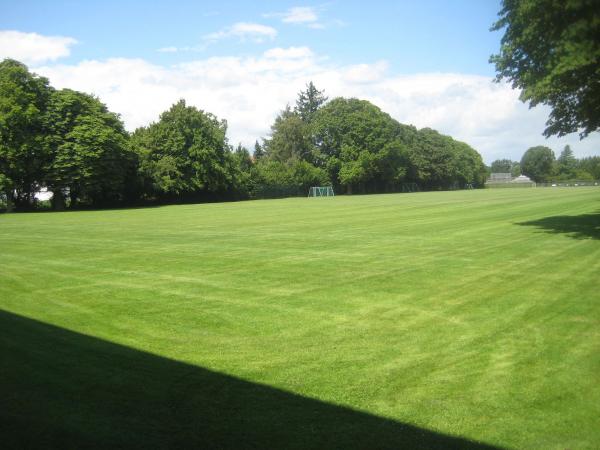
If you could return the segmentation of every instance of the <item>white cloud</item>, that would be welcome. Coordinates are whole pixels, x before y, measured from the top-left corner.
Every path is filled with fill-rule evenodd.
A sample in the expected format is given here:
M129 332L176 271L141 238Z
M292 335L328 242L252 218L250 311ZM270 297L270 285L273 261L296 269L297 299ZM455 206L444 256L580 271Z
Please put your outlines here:
M157 49L157 52L162 53L193 52L201 52L207 49L210 44L214 44L225 39L237 38L240 42L248 42L261 43L267 40L273 40L277 34L277 30L272 27L255 23L239 22L218 31L204 35L201 43L193 46L184 46L180 47L172 46L167 46Z
M308 47L299 47L279 48L280 47L267 50L264 54L265 58L287 59L308 58L312 58L314 54Z
M166 46L168 47L164 47L157 49L158 52L163 53L175 53L179 51L180 51L180 49L174 46Z
M287 12L282 14L282 21L285 23L305 23L316 22L318 19L318 15L312 7L291 7Z
M70 47L78 43L74 38L59 36L45 36L35 33L26 33L18 31L5 30L0 32L0 60L6 58L10 58L18 60L26 64L37 64L56 60L70 55Z
M241 41L249 40L255 42L262 42L266 39L273 40L277 34L277 30L275 28L261 24L245 22L238 22L219 31L205 35L203 40L210 42L214 42L225 39L232 38L237 38Z
M157 120L160 113L180 98L184 98L191 104L228 120L230 141L251 146L256 139L266 135L275 116L288 103L294 104L298 92L311 80L331 98L338 96L363 98L372 102L401 122L420 127L430 127L468 143L480 152L488 163L497 158L519 159L527 148L534 145L548 145L558 154L565 144L570 144L577 156L600 154L600 132L580 142L576 134L560 139L554 138L547 140L541 135L548 111L544 106L530 109L519 101L518 93L505 84L495 84L490 77L447 73L392 75L386 61L348 66L335 65L305 47L271 48L258 57L215 57L196 60L170 67L152 64L140 59L110 59L103 61L84 61L74 65L58 65L34 68L36 72L48 76L55 87L68 87L96 94L114 111L120 113L130 130Z
M292 7L284 12L276 12L263 14L264 17L270 18L274 17L280 19L283 23L300 25L304 25L310 28L317 29L324 29L326 25L319 21L319 16L315 7L298 6L300 7Z
M386 61L379 61L373 64L360 64L347 67L344 73L344 80L350 83L371 83L382 79L389 65Z

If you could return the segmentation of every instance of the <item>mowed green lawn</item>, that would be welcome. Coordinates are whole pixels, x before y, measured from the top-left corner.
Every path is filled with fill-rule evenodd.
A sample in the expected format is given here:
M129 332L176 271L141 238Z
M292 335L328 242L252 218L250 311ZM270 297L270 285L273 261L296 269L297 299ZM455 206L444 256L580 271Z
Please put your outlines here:
M417 447L600 448L600 188L537 188L274 200L101 211L0 215L0 393L0 434L8 447L180 447L193 444L205 448L377 448Z

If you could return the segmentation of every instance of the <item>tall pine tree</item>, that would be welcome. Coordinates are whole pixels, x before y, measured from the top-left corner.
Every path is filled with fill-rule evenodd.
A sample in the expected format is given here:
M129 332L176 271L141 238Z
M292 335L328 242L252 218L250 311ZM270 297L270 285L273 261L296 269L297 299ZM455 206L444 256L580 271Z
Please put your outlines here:
M311 80L306 86L306 90L302 91L298 94L298 98L296 102L295 111L305 123L310 123L318 109L329 99L324 95L324 91L321 91L316 88Z

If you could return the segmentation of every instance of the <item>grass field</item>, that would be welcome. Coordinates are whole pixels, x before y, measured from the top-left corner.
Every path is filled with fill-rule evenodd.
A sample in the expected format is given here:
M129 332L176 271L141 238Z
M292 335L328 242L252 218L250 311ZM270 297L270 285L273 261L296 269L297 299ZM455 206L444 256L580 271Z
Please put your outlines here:
M0 215L0 434L7 447L179 447L192 444L208 448L459 448L600 448L600 188L489 190L258 201L103 211Z

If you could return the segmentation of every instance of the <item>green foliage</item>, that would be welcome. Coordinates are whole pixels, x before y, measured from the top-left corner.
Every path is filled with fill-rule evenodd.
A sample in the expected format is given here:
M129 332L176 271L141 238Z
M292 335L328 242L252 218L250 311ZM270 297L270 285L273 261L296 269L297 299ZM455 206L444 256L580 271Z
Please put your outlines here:
M421 184L426 184L430 187L436 186L440 186L448 187L452 185L451 171L452 171L451 151L447 137L442 135L437 131L427 128L418 131L418 138L415 142L415 146L411 150L410 161L411 159L410 178Z
M52 171L61 187L69 187L72 202L77 198L89 202L94 205L102 205L113 204L119 200L123 192L130 161L126 152L126 136L122 128L101 116L91 115L80 117L71 131L66 135L64 143L58 148L58 152L52 166Z
M308 189L312 186L317 186L328 185L331 183L327 174L323 169L316 167L305 161L298 161L291 164L291 169L292 179L303 195L308 192Z
M320 107L324 105L328 98L324 95L324 91L318 90L311 80L306 87L306 90L299 92L294 111L299 115L304 122L308 123L312 122L314 116Z
M577 166L579 171L583 171L590 174L594 180L600 180L600 156L589 157L583 158L579 160Z
M0 209L8 209L8 194L10 194L12 183L6 176L0 173Z
M486 170L480 155L476 151L466 144L455 140L448 136L443 135L432 129L425 128L419 130L413 144L409 149L409 159L410 163L408 179L416 182L420 185L431 189L436 188L454 188L463 187L467 184L482 185L485 179Z
M511 173L512 177L517 177L521 174L520 163L515 161L511 161L510 159L500 159L492 162L490 169L492 173Z
M355 99L336 98L320 109L313 119L312 130L316 147L314 154L315 164L327 170L331 179L337 185L344 185L350 193L353 188L363 191L385 191L386 185L403 179L406 173L407 145L413 142L416 132L415 128L400 124L378 108L367 101Z
M227 125L225 121L220 121L213 115L186 105L184 100L180 100L167 111L161 114L159 121L147 127L136 130L132 137L132 146L140 160L140 171L145 180L145 185L151 187L151 192L159 196L189 195L204 192L215 192L227 190L232 180L228 167L229 152L226 136Z
M296 159L308 161L312 159L313 144L312 143L309 125L304 121L298 113L294 112L287 106L277 117L271 128L271 137L264 140L264 150L267 157L277 161L284 162L292 159Z
M402 182L415 182L424 187L433 188L463 187L467 184L483 184L485 177L485 167L479 154L465 143L461 143L430 129L417 130L413 126L402 125L375 106L365 100L336 98L318 111L312 125L313 139L316 144L314 160L317 165L326 169L336 185L345 187L348 192L383 192L398 189Z
M549 180L553 174L555 159L554 153L550 148L543 146L536 146L528 149L523 156L520 163L523 174L529 177L536 182L545 182Z
M333 184L350 192L396 192L404 183L418 183L427 188L452 188L480 182L485 169L478 154L468 146L431 130L421 130L401 124L367 101L338 98L327 104L327 98L310 82L299 95L294 110L288 107L279 114L271 128L271 134L262 146L256 141L253 158L240 144L234 152L226 139L227 124L213 115L186 105L183 99L159 116L159 121L128 134L119 118L95 97L68 89L56 91L48 86L48 81L30 73L25 65L6 59L0 66L0 163L1 187L9 210L15 201L19 207L34 205L34 192L45 186L54 194L52 202L55 209L81 204L103 206L136 201L197 201L207 199L240 199L254 196L303 195L311 185Z
M512 165L512 161L508 159L499 159L501 160L496 160L492 162L491 167L491 172L494 173L510 173L511 171Z
M5 59L0 64L0 172L3 176L3 185L10 205L12 202L13 192L16 193L15 202L22 206L30 206L34 200L33 196L39 185L40 176L48 157L45 141L45 133L43 115L51 93L51 89L46 78L30 73L25 65L10 59Z
M596 180L593 175L588 172L584 170L576 170L574 171L572 179L576 180L585 181L591 181Z
M242 170L247 172L252 168L253 164L252 158L248 150L239 143L232 155L233 160L234 160L236 165Z
M254 163L252 157L247 149L240 144L233 153L227 155L226 161L228 166L227 170L230 175L230 185L227 189L232 193L234 198L239 199L248 199L254 189L253 171Z
M576 178L577 160L574 155L569 145L566 145L557 160L557 166L556 170L558 173L560 179L572 179Z
M396 141L401 144L411 144L416 134L416 128L400 124L370 102L353 98L349 99L339 97L334 99L322 108L316 115L312 130L315 136L317 147L318 158L337 157L341 155L343 146L348 146L374 153L391 142Z
M254 168L255 187L252 196L260 198L272 198L288 196L302 196L307 195L310 186L330 185L330 180L326 172L322 169L314 166L306 161L300 160L291 160L286 163L279 161L265 158L258 161Z
M520 162L513 161L512 163L511 170L511 174L513 177L517 177L521 175L522 173L521 169Z
M257 161L263 157L265 153L262 147L258 141L257 139L255 142L253 156L254 160Z
M366 190L384 190L388 187L397 185L397 183L403 180L406 174L405 164L406 162L406 148L397 142L386 144L381 150L375 153L364 151L345 145L342 147L338 177L341 184L347 186L351 194L353 186L359 186L362 192Z
M114 204L123 199L127 190L126 185L132 181L131 177L135 174L135 155L128 150L128 138L120 118L115 114L108 111L105 105L91 95L66 89L53 92L46 115L48 134L46 140L50 150L50 157L45 172L45 183L54 194L54 204L57 209L64 207L63 196L68 192L72 205L81 202L97 206Z
M123 200L129 190L126 182L134 175L135 158L127 149L128 137L118 116L109 112L99 100L91 96L67 89L56 91L48 86L48 80L30 73L23 64L10 60L5 60L0 65L0 170L9 208L13 199L18 207L27 207L33 205L35 192L44 185L54 192L53 204L58 210L65 206L65 196L68 192L72 205L80 201L97 206L105 206Z
M467 144L463 142L455 140L448 136L450 148L452 149L452 158L453 163L452 174L452 178L454 182L454 187L463 188L469 184L475 186L482 186L485 182L487 175L486 169L481 156L477 151Z
M597 0L503 0L503 7L499 14L500 17L491 30L504 30L499 54L492 56L490 60L495 65L499 80L508 79L515 88L522 89L521 99L533 106L541 103L549 105L552 109L544 134L561 136L578 130L583 138L600 127L600 38L600 10Z

